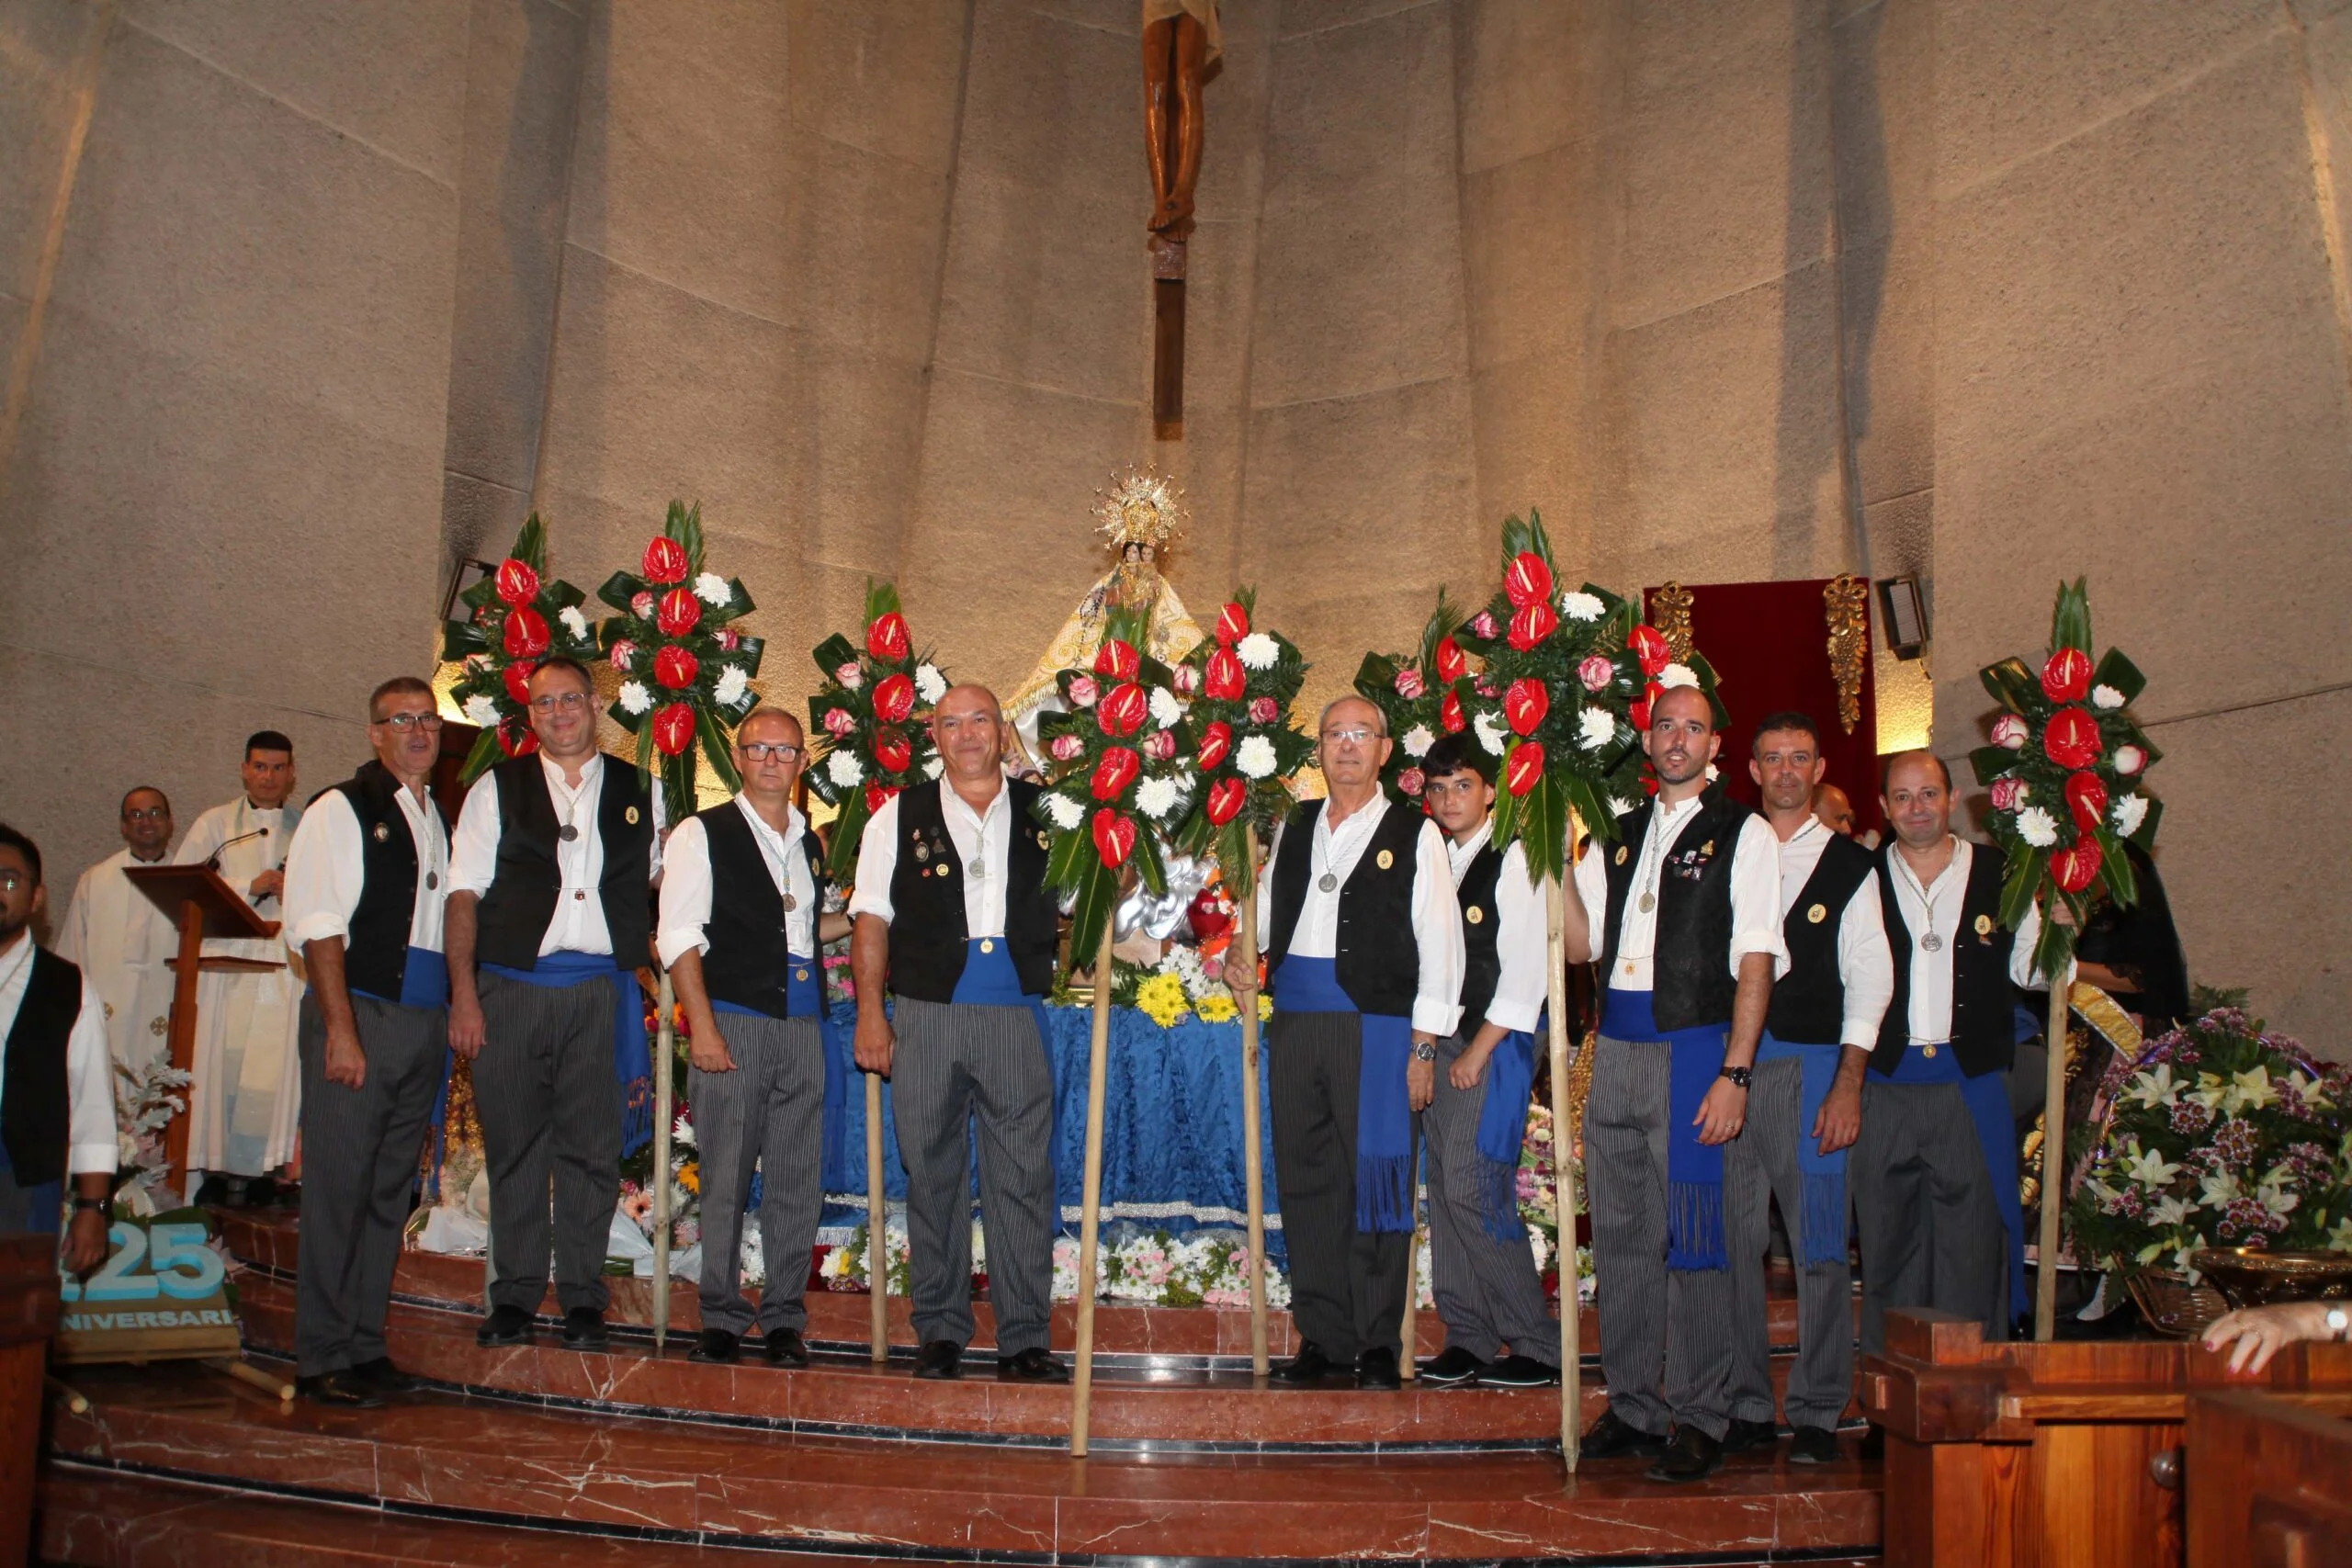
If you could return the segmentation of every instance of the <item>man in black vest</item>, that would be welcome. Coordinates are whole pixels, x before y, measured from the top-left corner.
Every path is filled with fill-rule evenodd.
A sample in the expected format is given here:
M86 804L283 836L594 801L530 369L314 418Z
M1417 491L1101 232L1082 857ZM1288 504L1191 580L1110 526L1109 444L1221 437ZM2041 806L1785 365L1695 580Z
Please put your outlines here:
M1621 816L1615 845L1596 842L1578 863L1563 924L1568 962L1601 959L1606 992L1583 1134L1608 1409L1583 1440L1585 1457L1663 1454L1647 1474L1662 1481L1699 1481L1717 1469L1729 1424L1734 1334L1724 1205L1723 1145L1739 1134L1772 982L1787 960L1779 931L1777 847L1765 822L1708 782L1708 769L1720 745L1710 700L1693 682L1677 682L1653 702L1645 749L1658 784L1653 804Z
M524 1345L547 1286L553 1186L555 1275L566 1349L602 1349L605 1344L604 1262L618 1188L623 1131L617 1059L643 1059L644 1015L632 974L650 955L650 882L660 863L656 803L635 770L612 763L594 750L598 705L587 671L571 660L548 657L529 676L530 724L539 750L499 764L476 782L459 816L447 910L450 1045L469 1058L492 1190L492 1310L477 1336L485 1348Z
M447 827L428 789L443 727L430 685L411 676L382 682L369 697L368 735L376 758L311 802L294 834L285 868L285 944L302 954L309 985L299 1013L303 1171L295 1334L298 1389L317 1404L369 1407L416 1384L390 1360L383 1335L389 1298L418 1167L418 1153L446 1069L447 976L442 949L449 855Z
M741 1288L743 1212L755 1165L763 1177L759 1235L768 1274L757 1316L767 1364L806 1366L804 1285L820 1217L825 1072L820 943L849 933L846 915L820 913L827 887L821 846L791 799L805 760L803 727L788 711L760 706L738 726L732 752L743 788L734 799L682 821L665 847L658 945L685 1014L690 1042L688 1087L702 1181L701 1337L689 1359L731 1363L755 1316Z
M898 1141L907 1174L911 1292L920 1378L954 1378L975 1327L970 1303L969 1140L975 1121L1000 1381L1065 1382L1069 1371L1049 1352L1052 1249L1057 1217L1053 1158L1054 1089L1038 1007L1052 987L1057 939L1057 901L1045 881L1047 838L1032 815L1040 786L1003 776L1004 728L996 696L981 686L956 685L940 697L932 725L944 774L885 801L864 830L850 914L855 922L851 956L858 1009L854 1056L860 1068L892 1077Z
M1775 1433L1763 1269L1772 1199L1777 1198L1797 1268L1800 1358L1790 1373L1784 1399L1793 1463L1827 1463L1838 1456L1835 1430L1851 1394L1854 1354L1846 1153L1859 1132L1863 1074L1894 986L1871 855L1816 816L1815 789L1826 765L1816 724L1803 713L1782 712L1760 720L1747 767L1761 791L1765 818L1779 840L1780 912L1790 967L1773 989L1747 1101L1747 1127L1725 1150L1725 1184L1736 1337L1726 1450L1770 1444Z
M1378 781L1392 745L1379 709L1354 695L1330 703L1320 716L1318 755L1329 797L1301 804L1278 833L1259 894L1275 1011L1271 1028L1271 1122L1299 1348L1272 1376L1289 1385L1311 1384L1351 1361L1358 1388L1398 1389L1402 1319L1416 1219L1417 1156L1414 1115L1433 1098L1437 1041L1453 1033L1461 1011L1462 925L1442 832L1421 813L1390 806ZM1226 976L1244 1006L1253 1005L1258 977L1230 954Z
M2004 861L1950 833L1950 772L1935 754L1917 750L1896 754L1886 761L1881 802L1896 837L1878 852L1876 868L1895 983L1864 1084L1861 1131L1852 1151L1853 1191L1863 1274L1861 1348L1870 1354L1883 1349L1887 1308L1923 1305L1978 1319L1993 1339L2007 1339L2013 1317L2026 1309L2017 1149L2006 1077L2016 1046L2014 986L2038 986L2030 961L2040 926L2039 909L2030 911L2014 935L1999 924Z
M0 822L0 1232L58 1233L65 1178L71 1174L75 1193L61 1260L76 1276L89 1274L107 1255L108 1201L117 1167L118 1143L103 1005L74 965L35 943L28 927L47 905L40 850L28 837Z
M1447 1348L1419 1371L1433 1386L1541 1387L1559 1381L1557 1331L1518 1208L1517 1180L1532 1089L1535 1031L1547 997L1548 940L1544 897L1528 874L1521 844L1499 850L1491 840L1494 760L1464 732L1439 739L1424 757L1424 802L1442 832L1462 917L1464 960L1459 1025L1438 1047L1433 1100L1423 1118L1428 1139L1431 1280L1435 1306L1447 1329Z

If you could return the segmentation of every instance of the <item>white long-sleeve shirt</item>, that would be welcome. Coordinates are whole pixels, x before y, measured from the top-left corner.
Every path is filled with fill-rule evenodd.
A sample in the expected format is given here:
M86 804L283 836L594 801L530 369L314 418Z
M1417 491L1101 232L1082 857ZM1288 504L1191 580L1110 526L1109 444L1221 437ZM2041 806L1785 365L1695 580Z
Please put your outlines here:
M311 806L295 831L285 868L285 921L281 935L288 948L298 953L308 942L346 937L365 886L365 848L359 820L342 790L330 790ZM443 951L443 911L450 878L448 840L437 809L404 786L397 795L415 851L418 871L407 945L434 952Z
M1442 1038L1453 1032L1460 1017L1460 994L1465 962L1453 876L1445 851L1445 838L1433 821L1423 820L1417 838L1412 920L1419 964L1410 1023L1415 1031ZM1329 958L1336 957L1340 899L1348 880L1390 806L1385 795L1377 795L1333 829L1329 807L1317 814L1306 893L1287 952L1293 956ZM1278 830L1260 882L1260 931L1272 931L1272 879L1287 831L1287 824ZM1318 882L1327 872L1336 878L1332 891L1325 892Z
M1481 1023L1490 1021L1508 1031L1532 1032L1548 997L1548 929L1543 892L1528 876L1522 844L1515 841L1504 851L1496 887L1498 978L1483 1019L1462 1018L1458 1026L1465 1039L1475 1035ZM1462 876L1490 840L1492 825L1489 818L1464 841L1447 840L1446 849L1453 881L1458 892Z
M112 1060L107 1038L104 1005L85 976L81 981L80 1007L67 1040L66 1070L69 1104L67 1176L118 1170L119 1144L112 1084ZM29 984L35 945L28 931L20 931L14 944L0 953L0 1042L4 1042L15 1025ZM5 1075L0 1075L0 1095L5 1095Z
M673 965L686 953L708 949L707 931L712 914L714 884L707 829L698 817L689 817L672 833L665 852L657 944L662 964ZM808 827L798 809L787 806L787 827L779 834L741 794L731 803L749 822L779 900L788 895L793 902L786 913L786 945L794 957L807 959L816 955L817 891L801 839Z
M1774 979L1786 974L1789 962L1781 930L1779 844L1761 817L1749 816L1742 822L1734 852L1731 880L1732 935L1727 955L1728 969L1736 979L1744 955L1764 953L1774 957ZM1690 824L1702 795L1695 794L1669 806L1661 797L1652 800L1652 817L1622 917L1613 971L1602 978L1605 986L1626 991L1652 990L1657 910L1640 908L1640 894L1660 892L1665 860L1678 847L1676 840ZM1606 949L1607 862L1617 849L1597 840L1577 864L1573 877L1586 913L1595 959Z
M939 791L946 830L961 863L967 940L1005 935L1007 874L1012 824L1010 786L1002 782L984 810L976 810L944 780ZM871 915L888 923L895 918L890 891L900 847L899 817L900 796L891 796L870 818L861 837L856 885L848 908L851 916Z
M1875 1046L1884 1011L1891 1002L1894 989L1893 961L1884 928L1875 873L1863 878L1840 915L1838 962L1843 995L1840 1043L1867 1050ZM1780 908L1783 924L1835 833L1817 818L1810 816L1797 832L1779 844Z
M1911 1043L1939 1043L1951 1039L1954 953L1960 931L1962 908L1975 845L1955 836L1953 852L1942 874L1922 886L1905 860L1898 845L1890 853L1898 913L1910 935L1908 1025ZM2030 958L2040 932L2039 907L2030 908L2017 931L2008 967L2011 983L2030 989L2047 989L2047 982L2035 975ZM1939 951L1929 952L1922 945L1930 929L1941 939Z
M561 766L542 753L540 757L557 818L579 829L576 839L556 842L556 856L560 880L556 909L537 951L541 956L560 951L588 953L612 953L612 942L599 895L603 868L603 845L596 829L603 780L609 761L599 752L586 760L578 786L566 783ZM496 772L482 774L470 788L460 814L451 862L450 891L485 896L495 878L502 822ZM649 882L662 871L662 790L650 791L654 828L649 867Z

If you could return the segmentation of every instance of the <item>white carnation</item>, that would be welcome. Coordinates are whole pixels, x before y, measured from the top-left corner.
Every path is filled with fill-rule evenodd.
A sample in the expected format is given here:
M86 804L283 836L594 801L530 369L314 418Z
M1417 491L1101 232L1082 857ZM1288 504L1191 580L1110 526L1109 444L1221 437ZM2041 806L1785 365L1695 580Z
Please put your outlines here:
M2104 710L2113 710L2122 708L2126 700L2121 693L2114 687L2103 683L2094 686L2090 694L2091 702L2095 707Z
M1149 691L1148 705L1151 716L1163 728L1172 728L1182 719L1184 710L1183 705L1167 686L1155 686Z
M1433 744L1435 737L1427 726L1416 725L1407 731L1401 739L1401 744L1408 756L1417 760L1426 755Z
M1560 604L1562 615L1566 619L1582 622L1597 622L1605 611L1600 598L1579 590L1563 593Z
M641 715L650 710L652 705L651 694L641 682L631 679L621 683L617 694L619 705L624 711L633 716Z
M703 572L695 579L694 589L695 595L714 607L722 608L730 604L732 592L728 581L714 573Z
M2054 818L2046 808L2030 806L2018 814L2017 826L2021 838L2032 848L2047 848L2054 845L2057 836L2057 826Z
M1707 782L1713 783L1720 779L1721 775L1720 769L1713 762L1706 765L1705 775Z
M942 759L935 753L926 759L922 767L926 779L938 779L944 772L944 763Z
M1234 757L1236 768L1244 775L1252 779L1261 779L1269 776L1274 772L1278 759L1272 741L1262 735L1250 735L1243 739L1236 750Z
M1613 817L1622 817L1634 811L1635 807L1634 802L1611 795L1608 801L1609 807Z
M1597 750L1607 745L1615 734L1616 717L1607 709L1593 705L1586 705L1579 712L1579 744L1585 749Z
M498 709L492 700L485 695L478 694L469 698L465 705L465 715L469 722L482 729L495 728L499 722Z
M1679 687L1696 687L1700 684L1694 671L1687 665L1678 662L1671 662L1665 666L1657 678L1661 687L1670 690Z
M1265 670L1272 667L1279 658L1279 646L1270 635L1254 632L1242 637L1237 646L1237 651L1244 665L1252 670Z
M1473 728L1479 742L1491 755L1501 756L1505 744L1505 726L1499 716L1490 711L1479 713L1473 722Z
M1077 801L1063 794L1050 793L1045 796L1046 811L1057 829L1064 831L1076 830L1083 821L1085 814L1083 807Z
M575 639L585 640L590 635L589 624L577 606L565 606L559 613L559 618L569 635Z
M941 671L929 662L918 665L914 678L919 696L926 705L934 705L946 694L947 684Z
M1147 816L1155 819L1164 818L1178 804L1182 793L1174 780L1163 777L1145 779L1137 787L1136 807Z
M864 770L856 755L846 748L835 749L829 756L827 766L828 776L834 784L844 787L855 785L865 778Z
M732 664L723 665L714 689L714 695L718 704L730 705L741 700L748 686L748 678L741 667Z
M2135 793L2127 795L2114 802L2111 810L2111 820L2118 836L2128 838L2138 831L2144 821L2151 804L2145 796Z

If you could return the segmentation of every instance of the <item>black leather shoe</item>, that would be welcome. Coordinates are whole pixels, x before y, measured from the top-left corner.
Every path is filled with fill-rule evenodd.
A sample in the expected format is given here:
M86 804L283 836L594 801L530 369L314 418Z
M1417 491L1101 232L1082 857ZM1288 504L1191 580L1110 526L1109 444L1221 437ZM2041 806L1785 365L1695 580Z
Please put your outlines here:
M1419 1381L1439 1387L1467 1386L1478 1382L1488 1365L1462 1347L1450 1346L1435 1358L1420 1365L1418 1373Z
M601 1351L608 1347L608 1337L602 1310L582 1307L567 1311L560 1340L563 1348L575 1351Z
M1392 1391L1402 1388L1397 1353L1384 1347L1363 1350L1356 1359L1355 1382L1358 1390Z
M810 1363L810 1357L800 1331L789 1328L768 1330L763 1340L764 1360L771 1366L808 1367Z
M913 1375L918 1379L939 1380L953 1380L958 1377L962 1347L951 1340L934 1340L923 1344L919 1353Z
M1661 1458L1645 1472L1650 1480L1669 1483L1688 1483L1702 1480L1721 1468L1723 1447L1721 1442L1692 1426L1677 1425Z
M1318 1344L1309 1340L1301 1342L1294 1357L1272 1367L1270 1373L1271 1381L1279 1383L1302 1386L1316 1383L1338 1370L1336 1364Z
M1052 1383L1067 1383L1070 1378L1069 1369L1043 1348L1032 1347L1011 1357L999 1357L998 1361L998 1378L1000 1382L1017 1382Z
M1487 1386L1516 1389L1556 1386L1561 1380L1558 1369L1530 1357L1513 1354L1499 1359L1485 1370L1479 1381Z
M1616 1416L1613 1409L1607 1409L1583 1436L1579 1444L1579 1458L1599 1460L1623 1457L1656 1457L1664 1451L1667 1439L1634 1427Z
M389 1357L381 1357L354 1365L349 1369L350 1374L379 1393L403 1393L414 1392L423 1385L423 1380L398 1368Z
M1730 1420L1724 1438L1721 1441L1721 1450L1726 1455L1758 1448L1770 1448L1777 1442L1778 1427L1770 1421L1751 1421L1735 1417Z
M297 1379L297 1393L311 1403L322 1405L356 1409L381 1408L383 1401L373 1389L349 1371L336 1371Z
M533 1315L523 1308L502 1304L492 1312L477 1330L477 1345L483 1348L504 1348L526 1345L532 1342L534 1325Z
M1841 1454L1836 1434L1826 1428L1800 1426L1794 1427L1788 1455L1789 1462L1809 1464L1828 1464L1837 1462Z
M689 1361L717 1364L732 1364L738 1360L739 1336L724 1330L706 1328L700 1332L697 1342L688 1354Z

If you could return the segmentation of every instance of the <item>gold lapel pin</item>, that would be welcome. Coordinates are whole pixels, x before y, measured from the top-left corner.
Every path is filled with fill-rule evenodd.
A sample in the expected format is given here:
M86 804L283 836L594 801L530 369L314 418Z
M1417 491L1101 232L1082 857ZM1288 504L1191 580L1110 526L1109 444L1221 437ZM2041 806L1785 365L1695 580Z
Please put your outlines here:
M1384 849L1376 855L1376 864L1379 869L1384 870L1390 869L1394 863L1394 856L1391 851Z
M1467 922L1473 925L1482 924L1484 919L1484 912L1483 908L1475 905L1464 911L1464 917Z
M1806 918L1810 923L1820 924L1826 919L1826 909L1823 904L1815 903L1808 909Z

